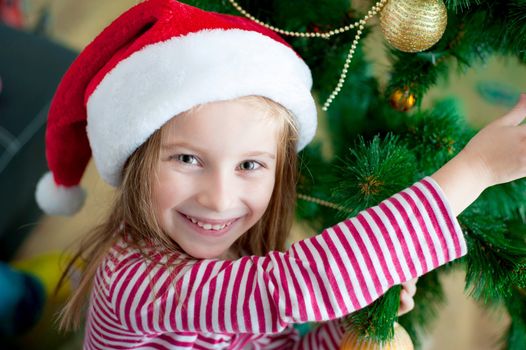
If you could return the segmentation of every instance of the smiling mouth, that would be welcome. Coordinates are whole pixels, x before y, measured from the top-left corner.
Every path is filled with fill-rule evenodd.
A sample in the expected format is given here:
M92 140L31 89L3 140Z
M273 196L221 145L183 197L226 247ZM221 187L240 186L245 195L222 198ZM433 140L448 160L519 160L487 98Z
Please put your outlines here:
M219 231L223 230L232 224L232 223L237 220L231 220L231 221L220 224L214 224L206 223L202 222L197 219L187 215L183 214L187 219L201 228L205 230L214 231Z

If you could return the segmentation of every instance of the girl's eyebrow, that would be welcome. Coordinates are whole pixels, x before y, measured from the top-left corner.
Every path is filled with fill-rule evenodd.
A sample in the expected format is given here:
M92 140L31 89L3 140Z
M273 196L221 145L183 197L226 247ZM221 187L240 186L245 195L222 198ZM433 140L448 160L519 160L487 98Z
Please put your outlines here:
M200 152L203 151L196 147L195 146L185 142L176 142L178 143L174 143L162 144L161 147L164 150L171 150L178 147L185 148L193 150Z
M195 146L185 142L181 142L177 143L173 143L165 144L161 145L161 148L166 151L172 150L173 149L179 147L195 151L199 153L206 153L206 152L198 147ZM254 152L249 152L242 155L242 157L248 157L265 156L271 159L275 159L276 157L274 153L263 151L252 151Z
M272 159L275 159L275 155L269 152L261 151L254 151L256 152L251 152L244 154L243 153L243 157L253 157L262 156L266 156Z

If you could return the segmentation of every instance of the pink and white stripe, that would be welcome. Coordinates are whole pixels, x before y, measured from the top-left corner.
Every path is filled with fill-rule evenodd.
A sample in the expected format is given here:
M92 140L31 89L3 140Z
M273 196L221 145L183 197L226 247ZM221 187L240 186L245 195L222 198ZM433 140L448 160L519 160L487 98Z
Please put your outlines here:
M466 244L460 228L439 187L432 178L426 178L412 186L354 217L325 230L321 234L295 243L285 252L273 251L262 257L248 256L233 261L207 260L189 261L184 255L164 255L153 248L148 260L136 250L128 249L124 240L112 250L96 275L88 317L85 349L245 349L249 344L251 349L337 349L343 334L343 330L338 319L371 303L391 287L421 275L467 253ZM301 338L291 324L306 322L324 322L321 326ZM177 270L167 267L178 265Z

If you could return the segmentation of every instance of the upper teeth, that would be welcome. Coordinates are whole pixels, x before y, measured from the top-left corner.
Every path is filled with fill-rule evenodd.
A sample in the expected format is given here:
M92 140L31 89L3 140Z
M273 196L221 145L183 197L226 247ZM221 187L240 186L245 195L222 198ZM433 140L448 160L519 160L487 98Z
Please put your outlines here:
M207 223L203 223L199 221L192 217L187 216L187 218L191 220L194 223L203 228L207 230L221 230L232 223L233 222L229 222L224 224L220 224L214 225Z

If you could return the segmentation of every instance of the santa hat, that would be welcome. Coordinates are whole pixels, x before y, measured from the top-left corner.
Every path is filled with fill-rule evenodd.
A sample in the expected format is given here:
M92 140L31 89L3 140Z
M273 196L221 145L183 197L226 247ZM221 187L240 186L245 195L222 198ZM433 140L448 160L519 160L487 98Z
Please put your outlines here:
M136 5L116 19L83 50L62 78L51 104L46 133L46 154L50 171L38 182L36 194L38 204L48 214L72 215L82 207L85 195L79 184L91 155L102 178L113 187L121 183L121 172L127 158L157 130L173 117L199 104L251 95L264 96L284 106L294 115L299 131L298 151L313 138L316 127L316 107L310 92L312 80L309 68L287 43L274 32L246 18L205 11L173 0L149 0Z

